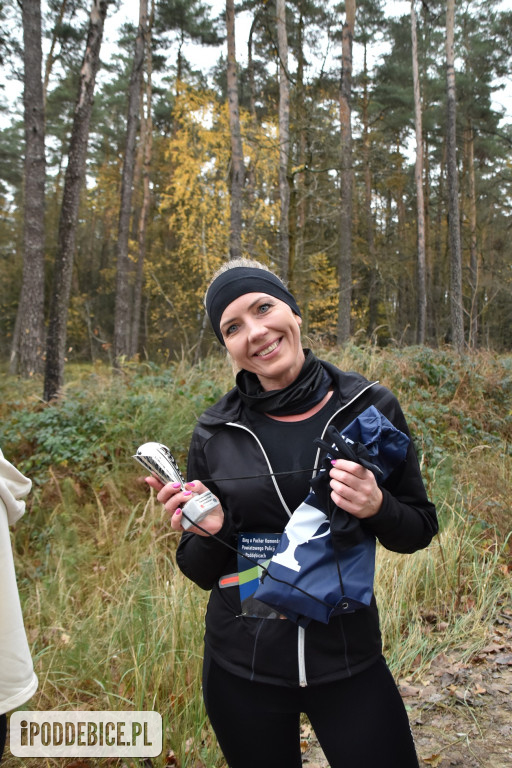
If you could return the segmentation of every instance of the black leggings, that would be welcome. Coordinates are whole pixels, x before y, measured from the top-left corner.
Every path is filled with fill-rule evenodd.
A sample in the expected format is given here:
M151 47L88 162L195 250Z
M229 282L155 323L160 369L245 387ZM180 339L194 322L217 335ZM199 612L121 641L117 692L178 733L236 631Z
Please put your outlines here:
M211 659L206 653L203 671L203 692L206 709L224 756L230 768L300 768L302 764L300 746L300 712L307 715L331 768L419 768L406 710L390 671L382 658L368 669L350 678L330 683L302 688L293 688L250 681L227 672Z

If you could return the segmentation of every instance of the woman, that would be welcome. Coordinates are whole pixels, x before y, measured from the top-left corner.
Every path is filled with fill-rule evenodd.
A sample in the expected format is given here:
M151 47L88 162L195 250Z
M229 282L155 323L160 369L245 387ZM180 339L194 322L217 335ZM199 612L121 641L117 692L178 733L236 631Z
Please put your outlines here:
M398 402L389 391L355 373L345 373L302 348L300 335L301 313L294 298L278 278L259 263L243 259L226 263L209 285L204 302L215 333L238 369L235 387L200 417L191 442L186 490L148 478L171 517L172 529L181 530L182 508L191 494L212 490L221 503L196 527L183 534L176 554L181 570L203 589L212 590L207 611L203 679L204 705L230 768L272 767L293 768L300 766L300 713L306 713L332 768L412 768L418 765L405 708L382 655L377 606L373 597L370 607L330 619L327 625L314 620L305 628L285 619L249 615L242 611L238 587L224 577L237 571L237 556L225 544L237 547L240 533L281 533L291 515L308 494L312 468L317 455L313 440L321 436L330 422L340 431L372 404L405 434L409 432ZM338 459L330 472L330 498L391 550L408 553L427 546L437 529L435 508L427 499L412 441L406 459L379 488L371 471L354 462Z

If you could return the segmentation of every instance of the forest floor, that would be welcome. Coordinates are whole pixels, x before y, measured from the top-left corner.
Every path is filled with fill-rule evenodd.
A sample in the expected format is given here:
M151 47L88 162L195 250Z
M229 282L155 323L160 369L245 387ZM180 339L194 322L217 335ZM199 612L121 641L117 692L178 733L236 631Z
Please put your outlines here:
M398 681L400 690L408 711L411 727L414 735L420 766L435 768L509 768L512 764L512 610L505 609L499 617L487 645L467 662L462 664L454 655L441 654L435 658L428 669L419 675L412 675ZM303 765L309 768L327 768L328 764L310 728L306 724L303 729Z

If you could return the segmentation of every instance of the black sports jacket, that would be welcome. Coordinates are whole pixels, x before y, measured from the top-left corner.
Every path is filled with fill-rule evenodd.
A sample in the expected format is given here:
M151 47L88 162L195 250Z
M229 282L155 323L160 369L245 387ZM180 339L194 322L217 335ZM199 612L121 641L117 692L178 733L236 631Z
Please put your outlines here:
M382 653L377 605L374 598L370 606L348 615L333 617L327 625L313 621L304 629L287 620L248 617L242 615L238 587L219 588L220 577L237 571L236 554L213 538L184 533L177 549L177 563L184 574L205 590L212 590L207 610L205 642L216 663L234 674L257 681L290 686L318 684L350 676L370 666ZM282 532L293 510L288 510L279 490L266 454L244 415L244 407L235 388L202 414L194 431L189 452L188 479L223 478L218 487L213 481L206 484L221 501L226 518L218 537L236 547L238 532ZM438 529L435 507L427 498L414 448L411 440L405 462L393 471L382 486L383 502L377 515L362 522L387 549L402 553L411 553L428 545ZM322 363L332 377L340 406L329 421L341 430L368 407L374 405L399 429L409 435L408 427L398 401L390 391L356 373L345 373L326 361ZM241 482L235 478L250 475L266 475Z

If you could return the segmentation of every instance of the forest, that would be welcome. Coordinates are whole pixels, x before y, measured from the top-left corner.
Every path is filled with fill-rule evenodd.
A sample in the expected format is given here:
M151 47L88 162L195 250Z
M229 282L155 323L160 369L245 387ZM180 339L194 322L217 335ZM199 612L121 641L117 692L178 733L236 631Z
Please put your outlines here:
M207 3L196 0L140 0L134 20L118 23L124 4L100 0L25 0L20 4L0 2L2 87L0 158L1 359L24 378L44 371L44 400L55 398L63 384L66 361L103 361L116 365L130 359L168 360L187 351L197 362L208 350L212 339L201 301L210 274L226 259L245 254L267 263L287 281L303 309L305 334L322 345L341 345L349 341L438 347L450 343L457 352L469 349L510 350L512 317L511 190L512 115L505 99L512 71L512 11L507 3L486 0L385 3L380 0L318 3L314 0Z
M195 587L176 567L177 536L132 457L140 443L155 439L169 445L183 468L197 417L233 385L233 371L207 323L202 300L209 278L224 261L243 255L265 262L287 282L301 308L305 341L324 360L382 383L397 395L411 429L428 495L437 507L440 529L431 546L407 557L378 547L375 585L386 657L404 698L422 766L509 767L512 672L511 533L512 435L512 3L495 0L349 1L283 0L0 0L0 449L33 482L25 516L10 537L24 622L40 687L26 706L37 711L98 710L157 711L163 718L162 754L152 760L44 758L47 768L222 768L226 765L204 710L200 680L207 593ZM309 768L327 768L306 720L300 745ZM40 759L17 758L7 748L5 768L40 768Z

